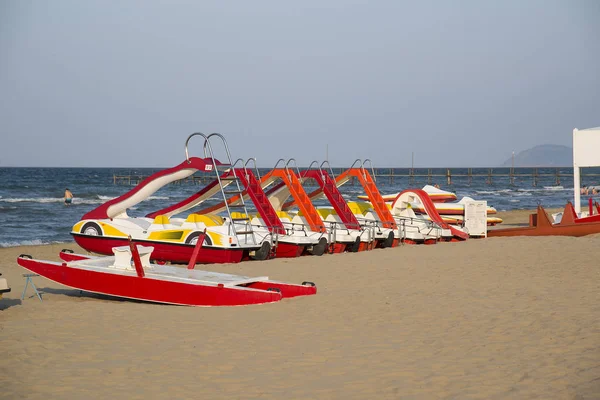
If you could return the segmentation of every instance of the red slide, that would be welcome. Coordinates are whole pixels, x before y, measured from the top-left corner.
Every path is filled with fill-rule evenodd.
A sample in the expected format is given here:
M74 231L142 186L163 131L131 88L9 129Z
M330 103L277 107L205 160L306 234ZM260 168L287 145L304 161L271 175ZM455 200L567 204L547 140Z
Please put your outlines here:
M401 192L396 198L394 202L403 194L407 193L411 193L417 196L422 204L427 214L431 219L434 222L444 229L449 229L455 237L460 240L465 240L469 238L469 234L450 225L443 221L436 208L433 202L429 196L424 190L420 189L408 189Z

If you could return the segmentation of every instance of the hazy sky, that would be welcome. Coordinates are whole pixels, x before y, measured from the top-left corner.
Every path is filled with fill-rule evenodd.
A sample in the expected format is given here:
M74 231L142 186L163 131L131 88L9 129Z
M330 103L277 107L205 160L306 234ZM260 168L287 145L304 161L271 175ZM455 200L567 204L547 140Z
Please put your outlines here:
M357 158L371 158L376 166L410 167L413 151L416 167L498 166L515 152L546 143L572 146L572 129L600 126L600 0L432 1L306 1L84 1L0 0L0 166L167 167L183 162L185 138L194 131L224 133L234 158L257 157L260 166L272 166L278 158L295 157L301 165L325 158L327 145L333 166L348 166ZM194 140L189 147L191 155L202 155L202 141Z

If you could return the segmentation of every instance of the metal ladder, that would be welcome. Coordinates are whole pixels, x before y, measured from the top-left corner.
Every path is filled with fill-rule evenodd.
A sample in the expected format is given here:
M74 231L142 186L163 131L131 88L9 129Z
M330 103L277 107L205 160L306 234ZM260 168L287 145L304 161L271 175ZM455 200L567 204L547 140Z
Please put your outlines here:
M187 138L186 145L186 157L188 156L188 152L187 148L189 140L196 135L204 137L204 157L212 160L212 169L216 174L222 198L225 204L230 223L228 227L228 234L235 237L238 245L246 244L244 245L252 244L257 245L256 239L251 225L248 211L242 195L243 190L240 186L239 180L235 173L234 166L229 149L225 138L220 133L212 133L207 136L201 133L194 133ZM223 164L215 158L213 148L210 141L212 137L220 138L226 153L228 164ZM227 194L240 194L240 200L239 204L229 205L227 199ZM246 218L232 218L231 211L232 208L242 211ZM236 185L234 190L226 190L222 183L225 181L232 181ZM244 237L244 242L240 241L240 237ZM253 240L249 243L248 236ZM236 229L241 225L241 230Z
M276 229L272 229L269 236L270 252L269 258L275 258L279 241L279 233ZM248 167L248 163L252 161L254 165L255 177L259 185L261 179L260 172L257 166L256 159L257 158L251 157L246 160L243 167L246 177L246 181L250 182L248 175L247 169ZM237 159L236 161L244 161L241 159ZM272 228L274 227L266 226L268 228ZM243 195L242 200L243 202Z
M370 159L364 159L361 163L361 169L364 177L366 177L364 164L369 161L369 165L370 163L373 182L376 183L376 176L372 162ZM403 227L399 227L401 226L397 222L395 223L399 238L404 238L406 234L406 229L405 222L402 223ZM393 221L396 221L395 217ZM380 228L379 225L378 228Z

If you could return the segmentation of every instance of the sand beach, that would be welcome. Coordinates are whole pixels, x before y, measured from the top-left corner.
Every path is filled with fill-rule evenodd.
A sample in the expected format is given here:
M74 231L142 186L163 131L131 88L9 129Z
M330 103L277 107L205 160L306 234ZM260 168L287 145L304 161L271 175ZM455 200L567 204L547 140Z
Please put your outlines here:
M307 279L317 284L318 294L255 307L193 308L125 301L66 288L39 277L35 278L44 300L40 302L30 289L23 301L19 300L26 281L15 260L20 253L32 254L35 258L57 260L61 248L84 252L73 244L0 248L0 269L13 289L0 302L0 398L8 399L294 399L600 399L600 280L597 250L599 235L579 238L563 237L492 238L424 246L410 246L360 253L206 266L206 269L248 275L267 275L273 279L299 283ZM503 213L510 223L527 222L528 212Z

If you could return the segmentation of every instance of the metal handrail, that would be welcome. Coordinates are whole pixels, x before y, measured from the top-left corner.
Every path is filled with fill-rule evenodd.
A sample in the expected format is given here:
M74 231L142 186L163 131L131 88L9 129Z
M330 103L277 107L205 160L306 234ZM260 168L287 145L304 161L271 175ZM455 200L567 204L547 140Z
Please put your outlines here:
M298 177L300 177L300 172L296 162L295 158L289 158L285 165L286 170L289 170L289 166L292 161L294 165L298 174Z
M205 157L207 157L206 149L208 145L210 152L214 159L214 154L212 150L212 147L210 143L210 139L212 136L216 136L220 138L223 143L224 147L225 148L227 157L231 165L231 157L229 149L226 140L223 135L222 135L218 133L213 133L209 134L205 143L204 149Z
M356 159L353 163L349 169L355 168L354 167L357 162L361 164L360 168L363 168L363 161L360 159Z
M310 170L312 168L313 164L317 164L318 162L319 161L315 160L313 161L312 161L307 169Z
M273 168L273 169L277 169L278 166L280 162L285 162L286 160L282 158L280 158L276 163L274 167Z
M186 160L189 164L190 163L188 149L188 144L190 140L193 136L200 136L204 137L205 140L204 145L206 148L206 144L208 140L208 137L204 134L200 132L196 132L188 136L188 137L185 143L185 150ZM205 156L206 158L206 153Z
M257 166L257 162L255 157L250 157L252 158L248 158L244 165L244 169L247 170L248 163L251 161L254 163L254 168L256 172L256 177L259 182L260 182L261 178L259 170Z
M329 166L329 171L331 175L331 177L334 181L335 183L335 178L336 178L332 168L329 162L330 161L324 160L319 167L319 171L320 169L322 171L324 164L327 164L328 168Z
M376 182L376 178L374 168L371 160L369 159L365 159L364 161L363 159L363 164L362 168L364 171L364 164L367 162L369 162L369 164L371 167L372 177L374 182Z
M233 169L233 166L239 162L243 162L243 159L237 159L233 164L229 149L226 140L223 135L216 133L212 133L207 136L201 133L195 133L188 138L188 142L193 135L200 135L205 137L204 150L205 159L210 155L217 178L222 196L230 222L228 228L228 234L235 236L238 244L242 244L237 233L236 225L231 215L231 211L223 187L222 181L218 169L212 145L211 145L210 140L213 136L221 139L224 147L229 165L229 169ZM242 197L241 196L240 201L243 206L244 214L249 217L249 214L246 205ZM238 192L241 192L240 184L238 179L234 179ZM252 230L251 226L247 220L244 230L248 230L248 226ZM252 232L252 242L257 245L255 236ZM248 244L248 239L247 235L244 235L245 239L245 244ZM186 142L186 157L187 155L187 140Z
M295 168L297 173L297 177L300 181L302 179L301 176L300 171L297 165L295 158L289 158L285 165L286 175L287 173L288 177L290 176L289 171L289 167L291 162L293 162Z

